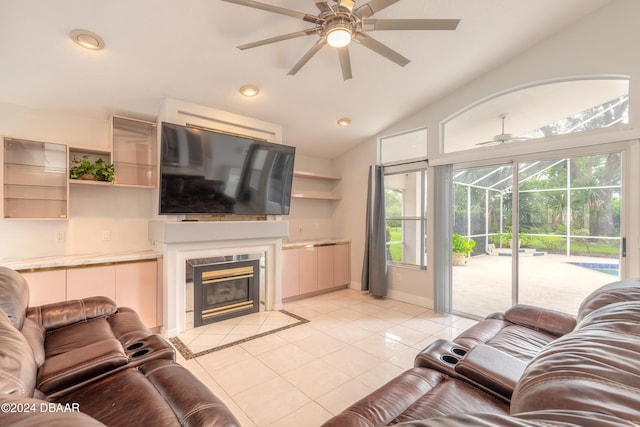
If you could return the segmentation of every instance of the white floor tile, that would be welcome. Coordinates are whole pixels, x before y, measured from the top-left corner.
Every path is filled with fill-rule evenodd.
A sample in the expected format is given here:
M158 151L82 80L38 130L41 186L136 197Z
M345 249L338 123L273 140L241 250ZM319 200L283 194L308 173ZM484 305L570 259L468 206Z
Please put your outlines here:
M253 387L246 390L233 396L235 402L250 419L254 422L257 427L268 426L294 412L300 409L311 401L307 396L281 377L277 377L270 380L261 382L259 386Z
M335 389L316 399L319 404L333 415L336 415L374 390L374 389L357 380L353 379Z
M313 399L323 395L349 381L351 377L335 369L327 363L319 359L310 363L288 372L283 377L308 396Z
M411 367L415 356L429 344L439 338L452 339L476 322L459 316L446 315L421 307L386 298L380 299L352 288L285 303L285 309L310 321L189 360L180 356L176 359L189 369L227 405L244 427L264 427L317 426ZM194 352L241 339L259 332L270 331L298 321L280 312L261 312L192 329L178 336Z
M304 350L297 346L297 344L288 343L272 350L270 350L260 354L259 359L273 370L279 374L282 374L298 367L309 363L317 359L317 356Z
M309 402L309 403L270 425L270 427L294 427L315 426L319 426L327 420L331 418L332 414L327 411L318 404L314 402Z

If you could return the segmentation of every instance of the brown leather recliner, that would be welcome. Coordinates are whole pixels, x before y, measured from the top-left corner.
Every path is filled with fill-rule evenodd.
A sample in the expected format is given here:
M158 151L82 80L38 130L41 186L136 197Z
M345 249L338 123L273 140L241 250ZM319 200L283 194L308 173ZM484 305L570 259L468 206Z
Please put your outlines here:
M440 341L423 351L417 367L405 372L325 423L325 427L404 425L411 426L592 426L616 426L637 425L640 421L640 305L640 280L633 279L604 286L586 298L580 308L576 327L542 347L528 363L508 352L482 343L465 350L456 342ZM411 386L413 377L430 378L421 390ZM525 339L523 334L516 342L520 347Z
M167 342L147 329L133 310L117 307L113 301L104 297L95 297L28 308L28 285L22 276L10 269L0 267L0 398L12 403L19 397L34 404L32 424L48 424L47 404L60 404L62 408L76 409L107 425L140 425L171 426L186 425L235 426L240 425L227 407L187 370L175 362L175 352ZM8 425L22 419L24 415L9 411L0 413L0 425ZM65 422L73 425L71 415ZM80 426L85 417L78 415Z

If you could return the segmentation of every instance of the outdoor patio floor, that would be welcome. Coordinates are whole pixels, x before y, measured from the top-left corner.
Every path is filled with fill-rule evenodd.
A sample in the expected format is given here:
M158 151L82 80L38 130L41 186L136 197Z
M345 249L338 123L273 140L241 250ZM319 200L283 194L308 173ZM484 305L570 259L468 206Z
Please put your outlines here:
M574 265L568 262L618 264L618 260L604 258L545 254L541 256L519 256L519 303L540 306L569 313L576 314L582 300L595 289L607 283L619 280L616 276L591 269ZM466 266L453 266L453 310L458 313L465 313L483 317L491 313L505 310L512 306L511 294L512 274L512 256L479 255L469 259Z

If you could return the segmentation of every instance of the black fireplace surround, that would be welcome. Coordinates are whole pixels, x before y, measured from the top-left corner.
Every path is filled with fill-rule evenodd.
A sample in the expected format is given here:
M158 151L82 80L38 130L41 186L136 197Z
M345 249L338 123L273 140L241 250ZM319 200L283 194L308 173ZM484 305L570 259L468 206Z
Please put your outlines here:
M187 260L187 281L193 281L194 305L194 327L248 314L259 311L260 267L260 257L251 255L235 255L231 256L203 258Z

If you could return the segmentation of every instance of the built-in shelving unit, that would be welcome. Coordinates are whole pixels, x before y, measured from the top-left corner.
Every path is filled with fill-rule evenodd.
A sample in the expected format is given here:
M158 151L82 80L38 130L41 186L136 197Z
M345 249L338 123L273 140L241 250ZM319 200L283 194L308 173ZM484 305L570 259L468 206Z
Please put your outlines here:
M105 149L78 147L70 147L66 144L34 141L8 137L0 138L0 163L2 167L0 183L0 195L2 219L67 219L69 208L69 187L86 185L155 188L157 184L158 169L157 158L157 123L115 116L112 120L112 145ZM93 162L100 158L108 164L114 164L115 182L75 179L69 179L69 171L75 164L73 159L81 159L85 156Z
M299 199L330 200L339 200L342 198L333 192L333 188L326 191L318 191L317 187L310 185L305 185L305 181L328 182L332 188L334 183L340 181L342 177L305 171L298 170L294 172L294 178L298 178L298 180L294 180L294 191L292 191L292 197Z
M3 138L3 178L2 183L3 219L66 219L68 215L67 156L67 146L63 144L33 141L10 138Z
M157 126L155 122L151 122L117 116L112 116L112 125L113 159L115 170L116 185L123 186L153 188L157 186L158 167L157 160Z

